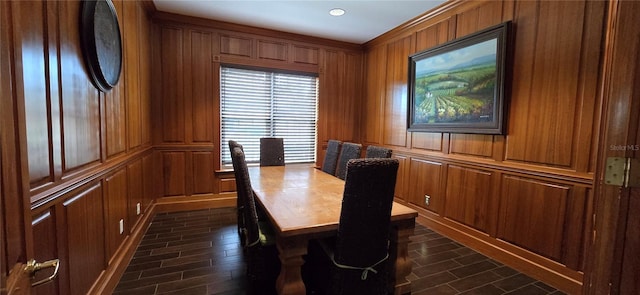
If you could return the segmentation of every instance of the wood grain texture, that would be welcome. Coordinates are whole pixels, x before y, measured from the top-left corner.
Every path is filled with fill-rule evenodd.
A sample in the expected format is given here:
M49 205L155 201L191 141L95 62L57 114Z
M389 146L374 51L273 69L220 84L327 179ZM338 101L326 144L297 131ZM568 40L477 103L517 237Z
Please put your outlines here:
M222 54L233 55L245 57L254 57L253 51L254 52L253 48L254 40L250 38L223 34L221 36L220 34L219 51Z
M27 151L29 155L30 186L34 187L53 180L52 151L49 145L49 131L50 119L48 109L50 102L47 89L49 82L47 78L49 66L46 59L47 47L47 41L44 37L46 33L46 20L47 8L45 2L27 2L18 4L13 2L12 9L14 16L14 44L17 57L22 66L17 68L17 82L26 85L19 94L25 102L25 120L27 135ZM41 21L33 21L34 16Z
M593 106L598 104L595 89L597 66L593 59L599 57L590 49L599 47L603 19L592 17L586 10L601 15L603 8L582 2L530 2L525 1L517 3L515 15L520 22L518 26L518 37L515 41L514 77L530 77L530 79L514 79L512 91L506 154L506 160L522 161L570 168L575 166L579 158L584 170L589 154L590 132L578 137L580 131L591 128L592 123L581 120L582 115L592 119ZM591 57L588 61L583 54Z
M409 162L410 158L403 155L393 154L391 157L399 161L399 167L398 169L396 182L395 193L394 197L401 200L408 201L409 197L408 194L410 182L409 173L410 166Z
M184 30L176 28L161 27L161 58L162 62L161 66L162 78L167 83L162 83L161 110L162 142L185 143L185 103L183 97L183 91L184 83L183 76L184 72L183 49Z
M117 249L124 240L129 231L128 212L128 205L127 198L128 194L127 169L120 169L120 170L106 177L104 181L105 215L105 235L107 247L106 250L106 255L108 262L112 259ZM122 219L124 232L120 234L120 221Z
M493 190L491 185L492 172L453 165L449 165L447 169L447 179L445 193L445 201L444 215L447 217L484 232L488 231L491 224L490 208Z
M141 208L141 213L143 213L144 186L143 179L143 173L151 173L151 171L144 171L143 160L142 158L129 164L126 169L127 183L127 191L126 195L127 203L127 207L126 205L128 226L125 234L131 233L138 222L139 216L137 213L137 205L139 204Z
M627 157L638 158L638 153L624 148L614 148L628 145L635 148L640 142L640 123L639 119L640 103L640 44L640 29L637 25L637 16L640 12L640 3L633 1L609 1L607 5L607 32L604 43L605 66L601 83L605 102L603 127L601 128L596 171L596 179L602 179L606 163L604 159L611 157ZM637 276L633 272L638 269L637 252L638 246L637 233L632 229L640 226L637 219L637 188L625 189L609 185L597 185L594 192L595 198L594 206L595 220L593 235L593 243L590 249L585 277L586 294L631 294L639 292ZM635 251L635 258L623 261L630 254ZM626 236L633 233L636 236Z
M445 202L444 194L442 193L443 165L440 163L428 161L412 158L410 163L409 178L409 202L439 214L443 213ZM428 205L425 196L429 196Z
M213 184L215 180L213 171L214 171L213 165L215 157L213 152L207 151L200 152L192 152L192 167L193 167L191 172L192 176L190 179L193 189L192 194L211 194L213 191Z
M100 133L100 100L97 88L92 85L88 78L89 74L86 70L82 57L78 24L80 8L80 2L59 2L59 16L60 30L65 33L60 34L60 66L61 100L63 112L62 122L64 147L63 158L63 171L67 172L93 162L97 162L101 160L100 148L101 144Z
M33 246L35 255L34 259L39 262L42 262L58 258L59 257L56 245L58 244L58 238L56 235L57 226L56 225L54 211L52 210L48 210L38 215L33 217L32 225L33 229L33 235L38 238L34 240L34 246ZM50 283L44 284L33 288L32 294L40 294L44 295L51 294L58 294L60 293L58 280L54 280ZM46 278L50 274L41 272L36 274L35 280L40 280Z
M318 65L319 61L319 49L317 48L300 45L292 44L292 61L295 63Z
M408 67L407 58L411 51L411 46L412 40L409 36L398 40L389 44L387 50L387 61L395 61L393 62L387 62L386 88L385 111L384 115L385 121L383 129L383 144L402 147L405 147L407 143L407 131L406 133L407 124L406 120L407 116L407 79Z
M268 59L280 61L288 61L288 44L284 42L280 42L263 40L257 40L257 59Z
M142 48L141 35L145 33L141 31L141 13L144 13L138 2L134 1L122 1L123 9L119 14L122 21L121 27L122 37L124 41L123 48L123 57L124 75L120 79L125 81L126 96L127 136L127 148L131 149L139 147L142 143L142 114L145 109L143 106L142 96L146 94L141 91L141 72L145 70L141 66L144 61L141 48Z
M107 93L100 93L90 81L80 44L79 16L82 1L26 1L2 2L2 71L0 77L2 89L2 117L12 122L2 121L2 156L7 153L5 144L6 134L11 134L12 149L22 151L12 155L11 170L17 181L27 184L21 190L11 191L12 196L25 200L24 206L33 210L24 213L35 218L32 227L23 228L28 241L36 241L35 248L22 257L43 259L60 258L62 262L61 271L56 282L39 287L39 293L85 294L103 272L111 267L107 265L107 257L123 244L105 238L105 221L108 193L102 183L114 183L112 178L107 181L103 178L135 162L137 158L148 154L141 147L150 144L150 48L150 20L140 2L114 1L123 35L125 56L123 72L119 84ZM117 194L124 201L123 210L130 210L127 203L129 178L110 186L110 190L124 190ZM2 257L14 257L16 250L10 245ZM160 177L148 180L155 188ZM11 211L20 212L10 202L6 202ZM2 182L8 189L13 187L14 183ZM159 165L148 170L151 172L161 170ZM9 227L13 236L14 220ZM14 222L23 222L24 218L16 218ZM157 195L150 194L149 202Z
M98 183L72 195L62 205L62 223L65 227L63 245L68 260L62 262L60 271L68 273L68 278L60 282L66 285L62 292L68 294L85 294L102 271L106 268L105 229L103 219L104 215L102 186Z
M360 127L362 131L362 141L369 144L382 144L382 140L384 119L383 112L384 114L386 88L385 84L386 78L386 54L387 46L379 46L372 49L365 54L365 84L363 104L363 113Z
M212 43L212 34L194 31L190 32L190 58L189 62L190 70L185 72L186 80L191 84L186 87L184 99L191 101L191 116L185 117L191 119L191 122L187 122L191 130L190 142L195 143L212 143L215 134L213 128L213 112L214 114L213 99L214 93L212 88L213 82L213 71L211 59Z
M162 166L164 187L163 196L183 196L187 195L186 178L186 152L162 152Z
M535 180L509 176L505 176L502 183L502 191L500 221L498 232L498 238L504 239L555 260L561 260L565 220L567 212L567 203L572 194L571 187L564 185L540 182Z

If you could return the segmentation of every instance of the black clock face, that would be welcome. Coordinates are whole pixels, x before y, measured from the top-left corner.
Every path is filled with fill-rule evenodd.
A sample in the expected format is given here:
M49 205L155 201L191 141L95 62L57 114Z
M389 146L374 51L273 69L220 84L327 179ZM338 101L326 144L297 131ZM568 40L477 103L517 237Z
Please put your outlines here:
M81 20L83 50L88 68L94 83L98 89L106 92L116 85L119 80L122 67L122 52L121 35L116 12L114 7L110 0L85 0L82 7Z

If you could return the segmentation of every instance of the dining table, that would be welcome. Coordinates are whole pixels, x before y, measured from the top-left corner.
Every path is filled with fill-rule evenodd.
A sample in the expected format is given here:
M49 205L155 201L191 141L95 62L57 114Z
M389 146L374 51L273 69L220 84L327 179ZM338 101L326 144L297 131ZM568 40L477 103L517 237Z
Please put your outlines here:
M306 288L301 274L301 270L307 250L309 240L336 236L338 228L345 181L314 167L308 164L288 164L284 166L273 166L249 167L249 176L255 195L257 204L269 219L274 228L281 267L276 283L276 289L279 295L306 295ZM389 258L391 262L390 284L389 294L405 294L411 292L411 283L406 277L411 273L412 263L408 254L408 245L414 230L417 211L394 201L391 214L392 229L389 244Z

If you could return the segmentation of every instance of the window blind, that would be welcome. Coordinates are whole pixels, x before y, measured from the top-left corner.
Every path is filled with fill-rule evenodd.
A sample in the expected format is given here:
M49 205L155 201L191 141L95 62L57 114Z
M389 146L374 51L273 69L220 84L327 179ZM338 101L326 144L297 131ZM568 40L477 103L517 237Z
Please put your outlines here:
M221 67L221 138L223 146L221 155L222 165L232 164L228 147L228 140L234 140L243 145L247 163L259 163L260 137L283 137L285 153L285 163L296 163L315 162L317 113L318 77L243 69L228 67Z

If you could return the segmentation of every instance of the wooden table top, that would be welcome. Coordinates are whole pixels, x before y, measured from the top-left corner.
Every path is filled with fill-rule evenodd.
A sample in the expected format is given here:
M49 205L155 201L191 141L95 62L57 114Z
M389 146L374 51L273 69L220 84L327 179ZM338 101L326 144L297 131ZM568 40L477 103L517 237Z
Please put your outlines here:
M282 237L304 234L320 234L337 230L340 214L345 181L326 173L309 165L285 165L287 166L249 167L250 179L258 201L263 207L279 233ZM398 203L393 202L391 222L417 217L417 211Z

